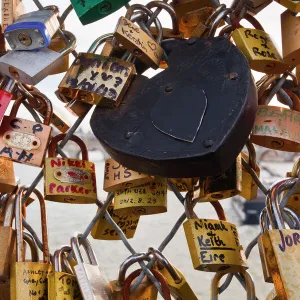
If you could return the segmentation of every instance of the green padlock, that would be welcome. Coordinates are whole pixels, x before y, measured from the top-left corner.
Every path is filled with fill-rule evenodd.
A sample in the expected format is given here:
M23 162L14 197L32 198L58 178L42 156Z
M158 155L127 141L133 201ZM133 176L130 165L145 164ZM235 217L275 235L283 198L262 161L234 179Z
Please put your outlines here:
M131 0L71 0L72 5L78 16L82 24L85 25L92 23L108 16L127 4Z

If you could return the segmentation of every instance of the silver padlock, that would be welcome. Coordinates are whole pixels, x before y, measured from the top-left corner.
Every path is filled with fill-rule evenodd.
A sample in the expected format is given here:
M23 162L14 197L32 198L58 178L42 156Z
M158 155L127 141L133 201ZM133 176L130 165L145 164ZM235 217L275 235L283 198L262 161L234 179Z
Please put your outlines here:
M10 46L14 50L31 50L43 48L48 47L51 42L51 39L60 26L57 16L54 11L46 9L44 10L34 11L20 16L17 20L6 28L4 32L6 39Z
M85 300L112 300L112 288L103 270L100 269L95 255L91 247L90 243L87 239L82 242L82 245L86 253L90 263L85 263L81 254L78 239L82 236L78 233L77 237L72 237L71 242L72 252L77 263L74 267L75 274L77 278L82 295Z
M74 50L76 46L76 39L74 35L70 32L64 31L69 40L69 44L59 52L54 51L47 48L29 51L16 51L14 50L10 51L0 58L0 67L1 73L6 75L12 78L17 80L23 84L35 85L52 73L59 67L62 58Z

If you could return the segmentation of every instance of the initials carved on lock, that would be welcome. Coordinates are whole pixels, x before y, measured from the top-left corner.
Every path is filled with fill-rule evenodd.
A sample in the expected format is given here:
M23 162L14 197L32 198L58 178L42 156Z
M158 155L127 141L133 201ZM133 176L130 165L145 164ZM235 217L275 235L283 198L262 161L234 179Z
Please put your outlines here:
M41 144L40 139L33 135L26 133L14 131L6 131L3 138L5 142L5 143L12 147L23 149L27 151L29 151L34 150L39 148Z

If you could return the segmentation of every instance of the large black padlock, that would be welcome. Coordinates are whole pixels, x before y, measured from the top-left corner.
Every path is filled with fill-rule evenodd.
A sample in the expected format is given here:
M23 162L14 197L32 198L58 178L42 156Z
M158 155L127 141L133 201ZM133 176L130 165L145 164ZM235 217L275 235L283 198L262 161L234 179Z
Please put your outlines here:
M107 152L117 161L123 165L139 172L171 178L186 177L213 176L226 171L233 163L245 144L254 123L257 107L257 94L247 60L243 54L231 43L223 37L202 39L193 39L177 42L170 54L168 60L168 69L149 79L138 76L132 83L120 106L116 108L106 108L96 107L91 119L91 125L93 132Z

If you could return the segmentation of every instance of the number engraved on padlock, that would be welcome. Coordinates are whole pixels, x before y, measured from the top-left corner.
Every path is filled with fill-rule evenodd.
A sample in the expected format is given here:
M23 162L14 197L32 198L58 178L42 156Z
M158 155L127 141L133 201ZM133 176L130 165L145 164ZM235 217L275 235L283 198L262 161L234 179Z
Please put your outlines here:
M55 170L54 175L55 179L56 179L61 182L68 183L84 184L91 183L91 177L89 173L85 170L77 168L62 167Z
M10 145L9 146L29 151L34 150L39 148L41 143L39 138L33 135L21 132L12 131L8 131L4 134L3 138L6 144Z

